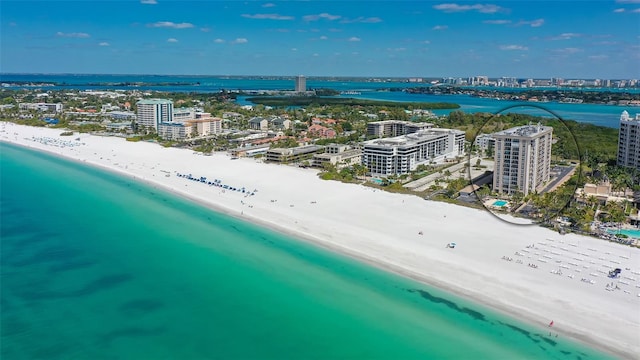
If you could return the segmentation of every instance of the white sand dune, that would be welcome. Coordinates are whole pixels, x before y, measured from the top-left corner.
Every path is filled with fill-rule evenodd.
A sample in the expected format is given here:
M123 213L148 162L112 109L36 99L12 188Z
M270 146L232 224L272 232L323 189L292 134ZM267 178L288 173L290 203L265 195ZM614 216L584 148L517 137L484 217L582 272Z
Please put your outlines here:
M226 154L197 155L190 151L164 147L146 142L131 143L122 139L81 135L79 147L36 141L51 138L73 141L78 136L60 137L61 130L28 127L0 122L0 140L46 151L125 174L192 199L223 212L279 230L392 271L453 292L544 328L553 319L555 331L627 358L640 354L640 249L573 234L561 235L538 226L518 226L502 221L485 211L425 200L415 196L388 193L359 185L320 180L314 170L257 162L252 159L231 160ZM209 181L219 179L224 184L257 192L252 196L177 177L177 173L206 176ZM617 267L623 270L620 279L607 278L608 270ZM457 242L455 249L445 248L448 242Z

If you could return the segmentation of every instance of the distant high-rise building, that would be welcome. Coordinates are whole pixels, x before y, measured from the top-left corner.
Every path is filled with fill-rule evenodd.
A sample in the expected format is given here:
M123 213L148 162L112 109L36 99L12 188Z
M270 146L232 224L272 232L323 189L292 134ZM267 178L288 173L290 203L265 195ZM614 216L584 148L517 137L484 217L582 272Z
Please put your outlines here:
M138 125L143 126L149 129L153 128L157 133L160 123L173 123L173 103L171 100L161 99L145 99L137 102L137 116L136 121Z
M493 180L493 190L499 193L512 194L519 191L525 195L540 189L550 179L550 172L552 137L553 128L539 125L527 125L508 129L492 134L495 141L494 150L494 156L495 164Z
M300 75L296 77L295 84L295 91L298 92L305 92L306 90L306 80L304 76L302 75Z
M620 124L617 159L617 165L627 167L632 167L640 170L640 114L636 114L635 119L630 117L628 111L623 111L620 118Z

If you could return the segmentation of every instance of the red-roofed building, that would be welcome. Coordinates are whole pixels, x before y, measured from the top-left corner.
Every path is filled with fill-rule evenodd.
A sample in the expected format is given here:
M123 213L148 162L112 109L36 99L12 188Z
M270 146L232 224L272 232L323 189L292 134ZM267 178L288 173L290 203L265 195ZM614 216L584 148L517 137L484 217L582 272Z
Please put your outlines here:
M310 136L314 137L327 138L335 138L337 135L336 131L330 128L325 127L320 125L315 124L310 126L307 130L307 134Z

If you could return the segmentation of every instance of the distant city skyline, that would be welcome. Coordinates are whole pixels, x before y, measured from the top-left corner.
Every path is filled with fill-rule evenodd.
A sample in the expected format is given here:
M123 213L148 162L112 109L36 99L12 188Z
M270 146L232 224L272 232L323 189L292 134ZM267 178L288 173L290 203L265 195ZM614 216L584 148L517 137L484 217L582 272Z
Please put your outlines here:
M640 0L596 1L513 1L503 2L395 1L180 1L145 0L139 1L2 1L0 14L0 73L53 73L266 76L347 77L463 77L474 76L530 78L640 79Z

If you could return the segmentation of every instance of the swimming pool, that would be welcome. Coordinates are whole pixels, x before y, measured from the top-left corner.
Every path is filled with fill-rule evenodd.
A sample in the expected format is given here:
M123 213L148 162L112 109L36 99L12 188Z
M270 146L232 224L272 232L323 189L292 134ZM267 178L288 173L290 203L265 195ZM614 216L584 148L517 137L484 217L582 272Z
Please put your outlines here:
M640 239L640 230L630 229L621 229L619 230L607 230L608 233L613 234L623 234L628 236L629 237L637 238Z
M498 207L502 207L506 205L507 203L507 201L501 200L497 200L491 205Z

